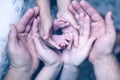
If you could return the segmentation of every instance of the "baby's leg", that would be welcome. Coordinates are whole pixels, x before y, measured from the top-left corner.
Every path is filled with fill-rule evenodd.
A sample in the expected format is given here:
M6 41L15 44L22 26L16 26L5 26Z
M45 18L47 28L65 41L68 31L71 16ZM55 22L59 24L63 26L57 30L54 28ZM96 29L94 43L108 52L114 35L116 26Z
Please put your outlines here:
M70 24L68 21L62 18L58 18L60 19L55 19L53 25L53 31L57 31L58 29L68 27Z

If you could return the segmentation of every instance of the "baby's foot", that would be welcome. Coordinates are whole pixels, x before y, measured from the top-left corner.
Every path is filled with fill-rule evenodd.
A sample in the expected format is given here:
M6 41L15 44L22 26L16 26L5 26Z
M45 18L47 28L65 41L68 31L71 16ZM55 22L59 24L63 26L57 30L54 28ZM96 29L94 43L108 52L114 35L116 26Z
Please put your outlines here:
M58 18L60 19L55 19L54 22L53 27L53 31L56 31L61 28L65 28L69 26L70 24L68 21L62 18Z
M68 44L69 38L64 35L53 35L52 37L53 39L57 44L59 46L62 48L66 47L69 43Z

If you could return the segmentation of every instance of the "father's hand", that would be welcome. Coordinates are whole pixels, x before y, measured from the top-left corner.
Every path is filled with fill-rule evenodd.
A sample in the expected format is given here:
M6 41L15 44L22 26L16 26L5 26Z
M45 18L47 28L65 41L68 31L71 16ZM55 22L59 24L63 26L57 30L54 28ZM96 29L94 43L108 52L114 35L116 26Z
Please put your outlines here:
M35 26L38 26L34 19L37 14L39 14L36 12L39 12L39 8L37 7L36 6L35 8L28 10L22 18L15 27L15 25L10 25L10 29L11 28L9 33L8 44L8 48L10 63L10 68L7 75L6 74L5 80L22 80L22 79L26 80L30 80L32 76L32 75L36 70L37 69L39 64L39 60L37 58L33 43L31 33L32 35L32 31L31 28ZM33 24L31 27L32 22Z
M79 3L77 1L73 1L69 8L71 12L75 15L76 19L78 19L78 15L79 13L83 13L89 15L91 19L91 25L92 31L91 36L93 36L97 38L96 42L94 44L93 48L89 57L89 60L92 62L102 55L110 54L113 52L111 51L115 42L116 36L114 35L116 35L112 19L111 18L111 12L108 12L106 16L105 21L100 15L87 1L83 0Z

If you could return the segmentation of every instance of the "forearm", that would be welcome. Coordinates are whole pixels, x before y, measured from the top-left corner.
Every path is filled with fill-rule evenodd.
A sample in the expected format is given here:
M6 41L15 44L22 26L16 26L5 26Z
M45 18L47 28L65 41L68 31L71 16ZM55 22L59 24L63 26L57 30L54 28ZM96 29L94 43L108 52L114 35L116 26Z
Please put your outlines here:
M68 6L69 6L72 0L57 0L58 10L61 11L68 10Z
M61 66L57 67L50 67L47 66L43 67L43 68L37 76L35 80L55 80L59 73L61 68Z
M10 68L4 79L5 80L32 80L32 75L30 71L29 70L27 71L18 71L20 70Z
M79 67L71 66L68 65L64 65L62 71L61 75L60 76L60 80L78 80L79 72Z
M120 70L118 61L117 61L115 56L114 55L110 55L110 56L103 57L100 59L94 62L93 65L96 77L97 80L119 80L120 78Z

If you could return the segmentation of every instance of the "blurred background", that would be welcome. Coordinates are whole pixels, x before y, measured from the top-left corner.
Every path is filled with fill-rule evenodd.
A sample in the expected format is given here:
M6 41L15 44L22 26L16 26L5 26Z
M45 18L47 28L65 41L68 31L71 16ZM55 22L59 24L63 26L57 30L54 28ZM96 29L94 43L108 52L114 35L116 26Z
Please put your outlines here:
M111 10L112 12L112 16L115 23L116 30L117 34L117 38L115 46L114 51L119 61L120 61L120 53L119 55L120 51L120 8L119 10L120 6L120 0L86 0L95 8L96 8L99 13L104 17L107 11ZM80 67L80 73L81 73L79 77L79 80L96 80L94 74L92 66L88 61L87 59L86 61L84 61L82 65ZM51 0L51 13L54 18L56 17L57 9L56 0ZM81 0L77 0L79 1Z

